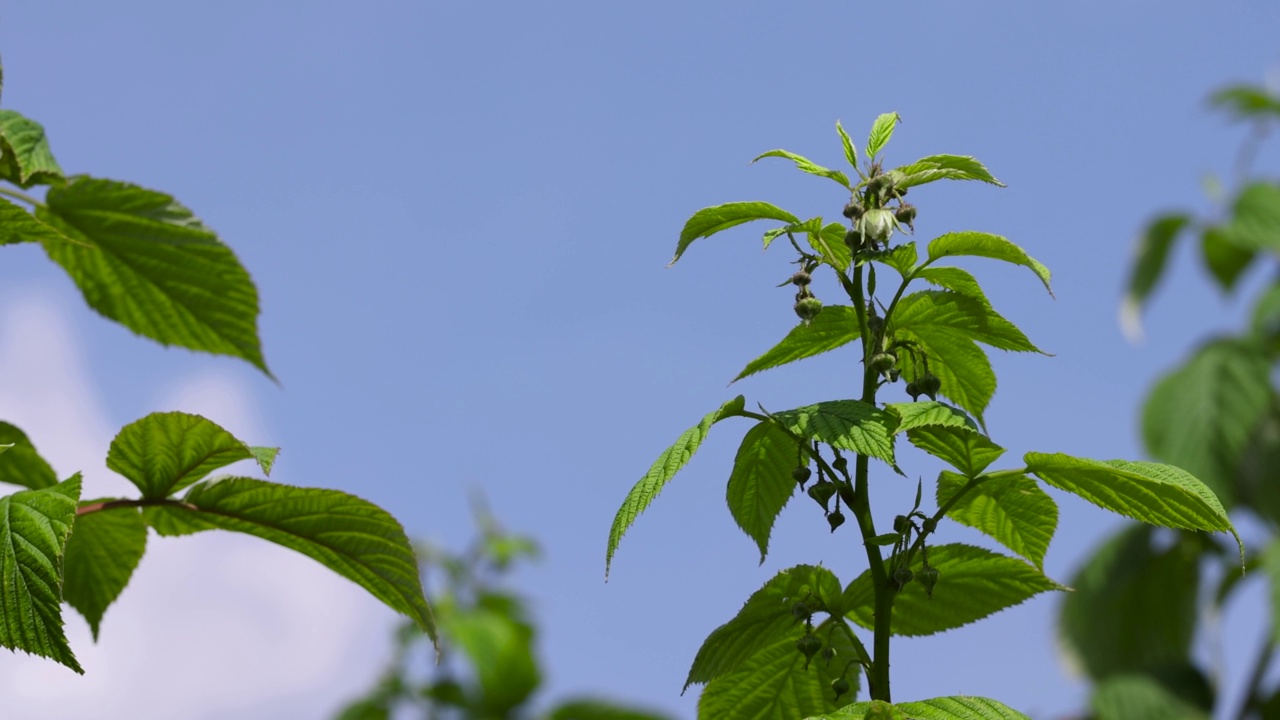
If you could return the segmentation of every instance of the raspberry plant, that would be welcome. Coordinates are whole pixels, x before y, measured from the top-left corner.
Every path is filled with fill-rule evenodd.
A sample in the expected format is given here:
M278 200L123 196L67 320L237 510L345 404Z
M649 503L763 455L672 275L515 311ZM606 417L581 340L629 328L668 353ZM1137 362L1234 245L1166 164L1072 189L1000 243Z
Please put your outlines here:
M124 427L112 441L105 464L137 486L137 498L83 498L79 472L62 481L21 428L0 421L0 482L25 488L0 498L0 646L48 658L83 673L63 631L62 601L83 615L97 640L104 612L124 590L146 549L149 529L163 537L219 529L250 534L303 553L366 589L435 640L435 625L421 586L417 559L400 523L384 510L360 498L334 490L296 487L250 477L208 477L213 472L241 460L252 460L268 476L280 448L251 446L207 418L179 412L154 413ZM161 344L241 358L270 377L257 333L258 297L253 281L229 247L190 210L170 195L125 182L64 173L52 154L43 126L16 111L0 109L0 245L37 245L67 272L95 312Z
M680 259L693 242L757 219L783 223L763 233L765 247L785 237L800 268L791 278L799 324L771 349L746 365L734 380L849 345L861 356L851 364L861 395L780 411L750 410L743 395L730 399L681 435L631 490L611 525L605 575L623 534L701 445L713 425L734 417L750 420L728 479L727 501L732 517L765 556L775 518L802 491L820 506L832 533L841 532L866 558L866 568L849 583L822 566L800 565L780 572L748 599L740 612L708 637L694 659L685 685L704 684L698 718L794 720L798 718L959 720L1026 718L996 700L959 696L892 704L890 669L891 637L931 635L976 621L1045 591L1065 588L1043 574L1043 559L1057 524L1057 505L1039 485L1045 483L1127 517L1172 529L1236 532L1219 500L1204 483L1177 467L1149 462L1083 459L1059 453L1027 452L1021 465L991 470L1006 451L987 435L983 415L994 393L997 378L982 345L1015 352L1040 352L1021 331L994 310L973 274L942 261L967 255L1025 266L1049 289L1050 271L1015 244L997 234L969 231L945 233L921 248L901 238L914 232L916 188L941 180L972 180L1003 186L982 163L968 156L934 155L886 171L881 155L900 119L892 112L875 119L862 157L838 122L845 156L856 178L781 149L758 156L790 159L800 171L836 182L848 198L842 223L800 218L768 202L735 202L702 209L686 221L672 263ZM953 468L940 474L933 489L936 510L924 510L922 483L911 508L901 508L890 529L876 527L872 512L873 466L878 483L903 474L895 453L898 436ZM933 542L944 519L981 530L1014 554L1009 556L966 544ZM832 272L845 296L839 304L818 302L810 281L819 270ZM876 277L887 269L899 277L882 295Z

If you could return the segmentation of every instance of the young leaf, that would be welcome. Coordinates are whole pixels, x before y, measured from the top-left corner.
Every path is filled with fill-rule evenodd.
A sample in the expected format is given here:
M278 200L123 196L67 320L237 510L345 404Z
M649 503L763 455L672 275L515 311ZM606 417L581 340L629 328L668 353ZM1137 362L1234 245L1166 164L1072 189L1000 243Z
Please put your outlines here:
M983 291L974 276L961 268L953 267L927 267L917 272L915 276L935 286L972 298L986 305L990 305Z
M1201 235L1201 243L1202 257L1211 275L1215 279L1222 290L1229 291L1234 288L1237 281L1257 255L1254 250L1241 247L1232 240L1232 236L1221 228L1211 226L1204 229Z
M1235 202L1231 221L1224 229L1232 242L1244 249L1274 252L1280 250L1280 185L1263 181L1251 184L1242 191Z
M856 665L846 674L841 674L857 651L833 619L829 619L814 628L814 634L836 649L836 659L828 663L816 655L809 663L795 645L804 630L802 625L793 626L793 635L780 638L762 647L734 671L717 677L708 684L698 702L698 720L722 720L726 718L751 718L755 720L790 720L833 710L856 695L858 683ZM830 682L841 675L851 684L851 692L837 701Z
M843 128L840 121L836 121L836 128L841 139L846 159L850 166L856 169L858 164L857 150L848 134Z
M1144 405L1142 430L1146 449L1156 459L1183 469L1209 486L1226 507L1233 505L1236 498L1240 464L1256 427L1266 413L1271 400L1270 361L1262 349L1250 343L1232 340L1218 340L1201 347L1184 365L1160 379L1152 389Z
M0 179L27 188L37 184L49 184L63 180L62 171L51 153L43 126L39 123L11 110L0 110Z
M772 527L778 515L794 493L797 485L791 474L796 466L797 452L796 441L774 422L766 421L757 424L746 433L738 450L727 488L727 503L737 525L758 544L762 564L766 556Z
M257 332L258 298L253 282L230 249L189 210L169 195L126 183L80 176L48 190L45 207L36 208L36 217L76 242L41 240L46 253L66 271L80 289L87 303L98 313L164 345L175 345L195 350L243 358L270 376L263 358Z
M946 462L969 478L975 477L1005 452L1004 448L997 445L984 435L964 428L944 427L922 427L908 431L907 435L910 442L918 448Z
M799 436L820 441L841 449L871 456L892 464L894 462L892 432L897 422L895 417L873 406L857 400L841 400L824 402L773 414L774 419Z
M850 185L848 178L843 172L832 170L819 165L800 155L781 149L776 149L764 153L753 159L752 163L767 157L781 157L793 161L798 169L806 173L830 179L849 189Z
M75 516L81 481L78 474L55 486L37 490L25 490L0 498L0 646L52 659L83 675L65 637L61 612L61 588L64 552Z
M138 508L124 507L89 513L76 518L65 552L63 594L65 601L83 615L90 626L95 642L99 635L100 622L106 610L126 587L146 549L147 529Z
M1179 542L1159 552L1152 546L1152 527L1132 523L1110 538L1091 556L1070 583L1075 590L1064 598L1060 618L1059 634L1063 648L1074 665L1096 681L1123 672L1136 672L1187 660L1195 633L1198 613L1199 557L1191 542Z
M813 217L802 222L792 223L782 227L770 229L763 234L763 247L767 250L772 243L779 237L785 234L807 234L821 232L822 226L822 217Z
M945 234L931 241L928 247L929 262L951 256L974 256L1000 260L1029 268L1033 271L1052 295L1052 290L1050 286L1051 275L1048 269L1029 255L1021 248L1000 236L982 232L965 231Z
M907 188L943 179L962 180L977 180L1005 188L1005 184L997 180L983 164L971 156L941 154L928 156L908 165L897 168L894 171L902 174L902 179L895 183L896 187Z
M1176 467L1147 462L1133 462L1121 460L1099 461L1072 457L1064 454L1046 454L1030 452L1024 456L1028 471L1058 489L1073 493L1105 509L1143 522L1177 529L1231 532L1239 544L1242 563L1244 548L1220 501L1207 486L1190 474Z
M990 478L966 492L947 512L946 516L962 524L976 529L991 537L1015 553L1027 559L1043 572L1043 559L1057 526L1058 510L1056 503L1028 476ZM936 491L936 499L939 507L945 505L969 480L964 476L944 471L939 476Z
M884 264L892 268L901 276L905 278L913 272L917 259L917 250L914 242L908 242L897 245L890 249L868 255L871 260Z
M1098 720L1210 720L1210 713L1189 703L1161 685L1157 680L1147 675L1136 673L1105 678L1098 685L1091 700L1091 705Z
M42 222L25 209L3 198L0 198L0 245L34 242L50 243L55 242L69 242L71 241L54 228Z
M177 412L151 414L122 428L111 444L107 458L107 467L123 475L141 490L144 499L159 499L167 497L205 477L212 471L238 461L255 457L249 447L220 426L200 416Z
M161 535L185 534L206 529L222 529L254 535L309 556L344 577L355 582L392 609L409 617L434 640L437 636L432 614L423 595L416 557L400 523L386 511L360 498L335 490L293 487L250 478L226 478L215 481L205 481L192 486L180 503L146 507L144 518Z
M847 271L852 261L852 252L845 239L848 228L840 223L834 222L824 225L820 234L815 235L811 233L808 237L810 246L821 255L822 259L842 273Z
M771 219L797 225L801 221L790 213L769 203L757 201L727 203L702 209L689 218L682 230L675 254L669 265L673 265L682 255L691 243L700 238L705 238L732 227L755 220Z
M963 626L1020 603L1042 592L1064 588L1043 575L1038 569L1018 559L1001 555L985 549L962 544L931 546L928 551L929 564L940 572L931 600L919 582L909 583L895 599L892 633L896 635L909 636L929 635ZM868 629L874 627L874 597L871 576L868 569L847 587L844 594L844 604L850 619ZM912 570L917 573L923 568L922 556L918 553L912 564Z
M821 354L838 348L861 338L855 309L848 306L828 305L807 324L798 324L775 346L751 362L734 378L734 382L762 371Z
M832 572L819 566L799 565L780 572L752 595L734 618L711 633L699 649L683 689L695 684L703 684L739 669L763 649L780 639L788 639L793 643L799 636L802 623L792 615L791 609L796 602L803 602L813 611L838 615L842 614L840 582Z
M874 122L868 138L865 154L869 160L875 157L891 138L895 128L900 119L899 115L895 112L880 114Z
M1042 352L1014 325L982 301L955 292L930 290L913 293L901 299L891 319L891 325L898 329L908 329L917 335L945 333L958 335L1000 349L1021 352Z
M1264 87L1247 85L1233 85L1217 91L1209 99L1210 104L1234 115L1237 120L1272 117L1280 119L1280 97L1270 93Z
M872 707L880 702L859 702L828 714L811 717L805 720L888 720L1031 720L1028 716L1016 711L997 701L981 697L965 696L957 696L902 703L892 706L892 715L872 715Z
M24 432L12 424L0 421L0 445L11 445L8 449L0 454L0 482L17 485L31 489L41 489L57 485L57 476L50 466L39 454Z
M722 419L739 415L744 408L745 400L742 395L721 405L719 409L708 414L696 425L682 433L675 443L664 451L631 490L616 515L610 530L606 558L606 581L613 556L622 537L640 513L644 511L672 477L688 462L704 440L711 426Z
M885 409L899 418L895 432L899 433L923 427L945 427L966 429L976 433L977 427L973 420L963 412L947 404L934 401L923 401L886 404Z

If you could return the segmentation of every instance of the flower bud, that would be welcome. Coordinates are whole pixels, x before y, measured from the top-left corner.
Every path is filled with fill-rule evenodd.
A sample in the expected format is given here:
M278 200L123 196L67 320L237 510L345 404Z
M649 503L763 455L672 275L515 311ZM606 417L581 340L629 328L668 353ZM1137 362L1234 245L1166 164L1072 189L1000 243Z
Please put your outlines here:
M831 688L835 695L835 699L838 700L843 695L850 691L850 683L845 678L841 677L832 680L830 684Z
M832 483L825 481L821 481L807 489L807 494L825 510L827 509L827 504L831 497L836 492L836 488Z
M886 209L873 209L867 211L858 221L857 227L865 236L868 240L874 243L886 243L893 233L895 222L893 213Z
M894 354L887 352L874 354L869 363L870 370L878 374L886 374L896 365L897 359Z
M920 582L930 599L932 598L932 593L940 574L936 568L930 567L925 567L916 575L916 579Z
M793 478L802 489L812 475L812 471L806 466L799 466L794 469L792 475Z
M900 590L902 588L914 578L914 573L907 567L903 566L895 570L893 580Z
M810 274L803 270L794 273L790 280L794 285L803 287L809 285L812 279Z
M931 399L935 400L940 389L941 383L940 379L931 373L927 372L916 381L917 386L923 394L928 395Z
M794 309L798 317L807 325L821 311L822 307L821 301L811 295L806 297L802 297L794 304Z
M845 518L841 512L837 509L829 514L827 518L830 527L832 533L841 525L845 522Z

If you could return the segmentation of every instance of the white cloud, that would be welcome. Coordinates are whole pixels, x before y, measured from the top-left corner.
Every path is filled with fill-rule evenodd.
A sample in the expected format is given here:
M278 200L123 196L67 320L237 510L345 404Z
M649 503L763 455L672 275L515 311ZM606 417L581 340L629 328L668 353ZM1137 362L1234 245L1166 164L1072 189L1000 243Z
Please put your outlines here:
M86 622L64 605L68 638L87 674L80 676L50 661L0 649L0 694L3 717L39 720L110 718L161 719L324 717L341 701L367 686L383 659L392 615L358 587L299 554L250 537L210 531L186 538L149 538L148 550L129 586L103 619L100 644L93 644ZM59 304L37 292L9 292L0 297L0 418L22 427L60 475L84 471L86 497L128 493L132 486L105 469L104 460L115 426L86 370L85 357ZM254 444L267 444L269 434L246 389L233 378L216 372L185 380L161 395L154 408L201 413Z

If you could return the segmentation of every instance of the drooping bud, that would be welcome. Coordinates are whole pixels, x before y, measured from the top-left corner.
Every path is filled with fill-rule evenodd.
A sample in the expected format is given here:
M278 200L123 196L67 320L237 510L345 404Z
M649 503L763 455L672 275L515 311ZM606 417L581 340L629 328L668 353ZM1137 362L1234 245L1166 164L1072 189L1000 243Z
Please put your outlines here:
M831 483L824 480L819 482L812 486L807 490L807 494L826 511L828 502L836 490L835 486Z
M841 512L837 509L826 516L830 527L832 533L841 525L845 522L845 518Z
M897 364L897 359L894 354L887 352L874 354L869 362L870 369L877 374L886 374Z
M941 380L931 373L927 372L916 381L917 386L923 394L928 395L931 399L936 400L941 384Z
M806 324L819 314L823 307L821 301L811 295L799 298L794 305L794 309L798 317Z
M909 382L905 387L906 393L912 397L913 401L917 401L920 394L922 394L916 382Z
M932 593L940 574L936 568L930 567L926 567L916 574L916 578L921 584L930 599L932 598Z
M801 601L798 601L791 606L791 615L797 620L807 620L811 616L812 611L807 604Z
M855 220L864 215L865 209L863 205L855 200L851 200L845 207L842 214L847 218Z
M802 287L810 284L812 279L810 274L803 270L794 273L790 280L794 285Z
M793 478L802 489L813 473L807 466L799 466L794 469L792 474Z
M805 656L806 660L805 668L807 669L809 662L813 656L819 652L823 645L821 639L812 633L808 633L796 641L796 648Z
M914 205L904 204L894 210L894 218L900 223L913 228L913 222L917 215L917 211Z
M848 460L842 456L834 459L831 466L837 471L842 473L847 470Z
M895 570L893 579L899 590L912 581L914 574L908 567L902 566Z
M832 680L830 684L832 690L834 693L836 701L843 695L850 691L850 684L843 676Z
M909 518L903 515L899 515L895 517L893 524L894 532L898 534L903 534L907 532L911 526Z

